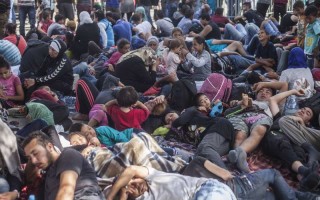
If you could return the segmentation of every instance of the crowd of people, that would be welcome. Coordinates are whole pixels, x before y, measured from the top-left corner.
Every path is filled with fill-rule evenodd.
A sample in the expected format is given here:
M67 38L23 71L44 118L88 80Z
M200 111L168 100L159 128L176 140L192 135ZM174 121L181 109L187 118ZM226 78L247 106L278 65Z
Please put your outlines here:
M104 6L85 0L77 1L75 14L73 2L68 0L57 1L58 14L54 12L55 1L43 0L35 12L35 0L18 1L20 27L17 35L17 26L12 16L12 3L0 0L0 185L0 199L26 199L33 194L37 199L75 199L79 200L122 199L241 199L245 200L272 199L290 199L313 200L320 199L320 177L319 170L320 150L320 55L319 51L320 21L320 1L316 0L309 6L298 0L293 5L293 13L285 13L287 0L274 0L274 15L266 15L271 1L257 1L257 10L252 10L252 1L242 1L242 16L224 17L224 9L216 6L214 2L204 2L188 0L177 1L173 0L161 1L161 10L154 9L154 16L150 16L150 8L160 3L148 0L134 1L107 0ZM254 170L248 162L251 155L258 151L271 158L280 162L294 178L297 187L288 184L286 177L274 168ZM28 13L31 30L25 33L25 18ZM27 124L21 127L14 117L26 118Z

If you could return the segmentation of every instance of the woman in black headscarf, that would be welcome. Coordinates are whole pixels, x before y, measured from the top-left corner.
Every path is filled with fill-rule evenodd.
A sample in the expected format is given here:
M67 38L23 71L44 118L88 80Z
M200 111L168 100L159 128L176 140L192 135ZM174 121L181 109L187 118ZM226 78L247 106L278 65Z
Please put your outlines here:
M48 48L49 54L44 60L40 69L30 78L25 79L24 86L28 89L28 93L36 88L40 86L44 86L45 85L56 91L58 91L65 95L68 95L72 93L73 75L73 71L71 63L65 54L66 49L66 44L62 40L56 39L51 42Z

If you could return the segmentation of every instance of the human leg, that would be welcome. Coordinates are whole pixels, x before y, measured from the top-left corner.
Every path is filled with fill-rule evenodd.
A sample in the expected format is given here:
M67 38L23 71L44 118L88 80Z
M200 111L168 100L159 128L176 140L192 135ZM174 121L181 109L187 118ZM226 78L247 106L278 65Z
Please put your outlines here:
M73 68L73 73L75 74L79 74L80 79L81 78L85 78L91 82L91 83L95 85L97 81L98 80L94 77L96 76L91 75L89 71L89 66L84 62L82 62L80 63L74 67Z
M89 81L85 79L81 79L77 82L76 87L76 103L75 107L78 113L85 114L87 115L94 104L94 101L97 96L99 92L95 86Z
M35 12L35 8L34 6L30 6L29 8L28 6L28 16L31 30L33 28L35 28L36 18L35 14L36 10Z
M245 25L245 29L247 33L245 40L245 44L248 45L254 36L258 34L259 30L259 28L256 24L252 23L248 23Z
M251 40L248 44L246 48L246 51L249 53L247 54L254 55L258 45L259 45L260 42L257 33Z
M238 41L235 41L233 42L227 46L227 49L230 51L232 51L240 53L240 55L244 56L248 54L247 53L243 47L242 43Z
M266 132L267 129L266 126L262 125L257 125L257 126L253 128L251 132L249 137L241 143L240 147L246 152L249 153L251 152L257 147L264 136Z
M261 15L264 19L266 16L267 11L269 7L269 4L261 3L257 3L257 5L256 9L259 14L261 14Z
M11 191L10 190L10 187L8 181L4 178L1 176L0 177L0 194L7 192Z
M27 11L25 6L20 6L19 9L19 19L20 25L19 27L20 35L25 36L25 22L27 14Z
M224 163L220 157L224 155L228 152L229 148L229 142L222 136L215 132L212 133L208 133L202 140L198 146L196 153L197 156L199 156L203 157L207 159L218 166L226 169L226 167Z
M227 39L239 41L243 39L242 38L246 35L243 35L243 33L239 32L234 26L230 24L226 24L225 29L224 35L224 39Z

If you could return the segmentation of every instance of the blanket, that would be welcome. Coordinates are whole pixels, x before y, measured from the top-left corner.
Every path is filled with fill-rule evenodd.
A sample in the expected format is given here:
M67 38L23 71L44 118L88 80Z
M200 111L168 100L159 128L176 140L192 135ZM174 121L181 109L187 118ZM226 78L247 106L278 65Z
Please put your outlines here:
M118 175L127 167L131 165L135 165L142 166L151 167L161 171L168 172L179 172L187 163L178 157L170 156L163 150L149 134L141 132L143 133L134 134L133 138L129 142L125 143L119 143L114 146L113 151L105 148L98 147L91 150L87 158L89 162L95 170L98 177L103 178L107 178L114 177Z

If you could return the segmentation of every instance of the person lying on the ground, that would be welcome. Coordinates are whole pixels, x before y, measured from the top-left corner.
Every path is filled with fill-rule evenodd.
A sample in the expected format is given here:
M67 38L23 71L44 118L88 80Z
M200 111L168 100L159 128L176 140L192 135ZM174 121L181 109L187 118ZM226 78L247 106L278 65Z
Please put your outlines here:
M259 144L266 132L268 128L272 125L273 121L273 116L268 104L268 100L272 97L274 92L273 89L278 89L281 91L287 90L288 85L284 82L273 82L268 83L260 83L255 85L254 88L256 92L256 100L254 101L246 95L243 95L242 101L238 101L236 100L229 103L232 107L225 111L225 115L230 121L233 125L236 130L234 149L229 152L228 158L230 162L235 163L240 170L246 172L250 172L246 162L246 153L252 152ZM301 95L298 92L294 94Z
M123 199L137 198L146 200L151 199L159 199L159 200L172 198L177 199L217 199L232 200L237 198L242 199L263 199L267 195L269 186L273 186L275 193L275 197L278 199L316 199L317 196L309 193L304 193L296 191L290 188L278 171L270 169L263 170L250 174L241 176L231 177L231 181L229 181L225 184L213 179L192 177L175 174L164 173L148 167L134 166L130 166L122 173L113 185L111 191L106 194L108 200L114 199L118 194L122 200ZM215 168L205 162L205 167L210 171L215 171ZM177 188L185 188L182 190L177 190Z
M318 161L320 158L320 153L314 148L310 142L306 142L299 146L291 142L289 138L285 135L280 126L281 114L280 103L290 95L294 93L294 89L289 91L280 93L274 96L269 99L269 106L274 117L274 121L272 126L265 136L261 143L262 148L265 153L279 159L284 162L287 167L297 173L298 177L300 181L300 187L307 191L313 192L316 187L317 182L313 182L317 179L320 180L320 176L318 172ZM304 107L299 110L292 116L289 117L292 119L301 120L300 124L301 123L309 124L310 122L315 121L314 118L318 118L315 109L311 107ZM290 132L295 132L296 129L288 123L288 127L285 130L290 127ZM309 154L307 159L305 151Z
M44 194L46 199L85 199L100 200L104 199L103 195L99 187L95 172L88 162L83 158L79 152L69 148L64 149L61 153L56 150L50 138L39 131L30 135L24 142L22 146L27 157L34 166L38 169L46 170L46 174Z
M212 52L219 53L220 51L220 56L233 55L237 55L246 56L247 54L241 42L232 40L224 40L216 39L212 39L210 40L206 40L206 42L209 48Z

